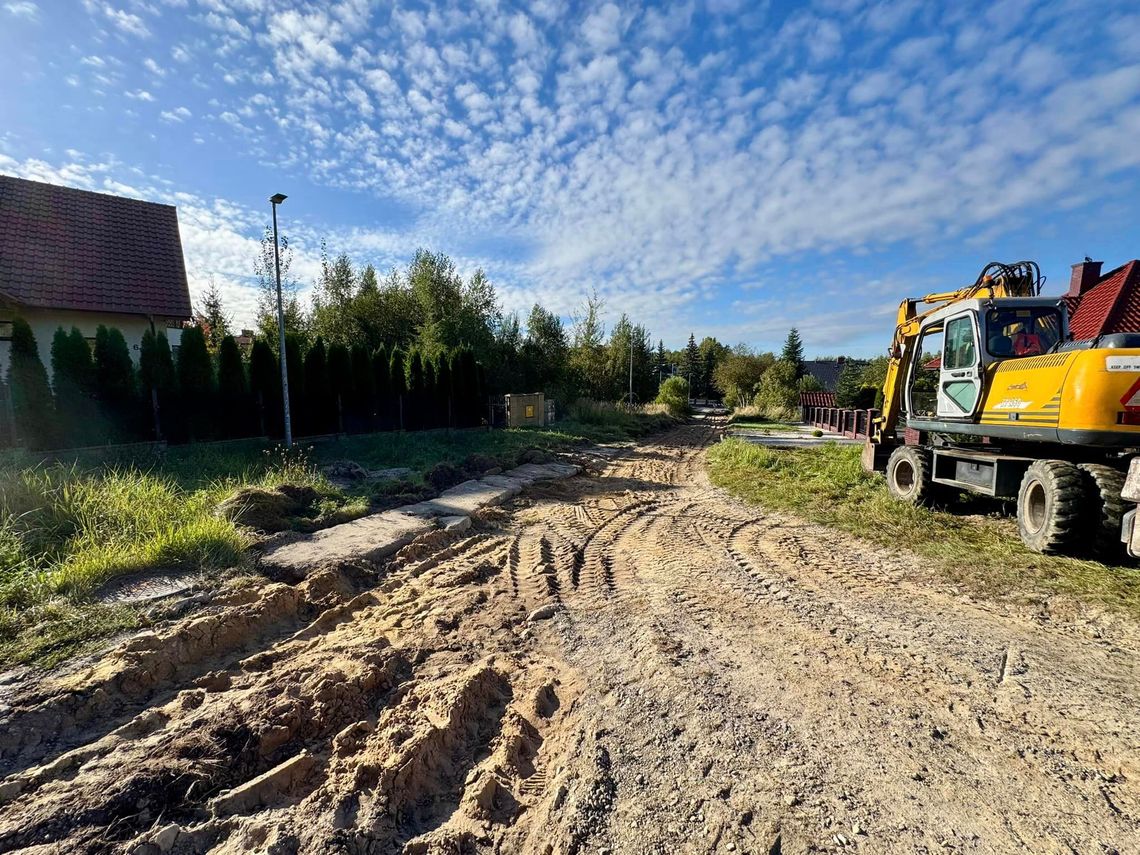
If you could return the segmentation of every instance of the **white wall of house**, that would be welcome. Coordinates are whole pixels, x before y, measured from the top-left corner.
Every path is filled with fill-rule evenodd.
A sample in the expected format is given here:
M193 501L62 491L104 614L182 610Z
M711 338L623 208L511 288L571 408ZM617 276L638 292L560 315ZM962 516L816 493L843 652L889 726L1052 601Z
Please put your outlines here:
M142 336L150 326L150 319L142 315L28 308L0 305L0 325L9 322L17 315L26 320L33 330L43 363L50 378L51 370L51 344L56 331L61 325L68 333L72 327L77 327L93 347L97 328L101 325L118 328L123 334L134 362L138 365ZM6 377L10 342L6 340L0 340L0 376ZM155 330L166 331L173 348L178 344L177 331L167 330L167 318L154 318ZM171 324L181 325L178 321L171 320Z

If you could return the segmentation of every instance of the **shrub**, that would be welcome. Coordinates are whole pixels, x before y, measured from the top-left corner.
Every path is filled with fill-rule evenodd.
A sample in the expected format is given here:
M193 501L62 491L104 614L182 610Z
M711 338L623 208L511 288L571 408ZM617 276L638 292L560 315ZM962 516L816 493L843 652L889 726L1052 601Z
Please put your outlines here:
M334 424L331 407L336 404L329 391L327 353L323 340L319 335L304 357L303 381L304 385L304 409L297 421L304 425L305 430L313 434L322 434L328 432Z
M249 377L251 393L258 408L260 433L266 435L272 427L276 433L280 430L281 414L281 392L279 366L271 347L264 339L258 338L253 344L250 355Z
M451 463L441 462L429 469L424 476L425 481L437 491L442 491L465 480L463 471Z
M8 381L17 435L27 447L38 448L48 447L54 439L53 422L53 402L45 368L40 357L36 340L29 324L22 317L13 320L8 373Z
M55 395L56 417L60 440L64 445L79 446L90 444L95 422L94 401L94 373L90 347L78 328L72 327L68 334L61 326L54 335L51 352L52 372L52 385Z
M223 435L232 437L249 435L251 426L246 378L239 348L233 336L226 335L220 342L218 353L218 399L219 405L218 420Z
M175 369L171 351L166 334L149 329L144 332L140 348L140 362L139 375L141 388L145 396L149 398L153 413L155 439L162 438L162 408L173 409L175 402Z
M210 422L208 418L213 389L213 375L211 362L203 332L200 327L193 326L182 329L177 365L179 396L183 411L183 422L191 440L206 438L209 432Z
M665 406L670 415L679 418L683 417L689 413L689 388L686 379L675 375L666 379L660 386L657 397L656 402Z

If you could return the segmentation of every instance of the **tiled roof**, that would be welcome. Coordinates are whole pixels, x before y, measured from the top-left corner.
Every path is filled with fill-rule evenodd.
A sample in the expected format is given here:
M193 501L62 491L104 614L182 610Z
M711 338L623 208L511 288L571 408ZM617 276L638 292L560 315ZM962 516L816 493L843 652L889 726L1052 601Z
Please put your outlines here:
M845 365L851 365L857 368L863 367L866 363L861 360L849 360L842 362L835 360L805 360L803 364L804 373L813 377L820 383L824 390L832 392L836 391L837 383Z
M1098 283L1079 297L1065 297L1070 314L1070 330L1076 340L1090 339L1099 335L1123 332L1140 332L1140 260L1133 260L1102 276Z
M175 207L58 186L0 175L0 296L30 307L153 315L190 319L191 307Z

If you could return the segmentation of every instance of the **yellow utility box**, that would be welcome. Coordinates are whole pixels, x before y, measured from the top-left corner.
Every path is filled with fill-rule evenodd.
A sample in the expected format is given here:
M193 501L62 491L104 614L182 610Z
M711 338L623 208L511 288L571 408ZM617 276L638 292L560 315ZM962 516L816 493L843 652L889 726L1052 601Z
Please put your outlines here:
M543 393L505 394L505 407L508 427L544 426L546 422L546 407Z

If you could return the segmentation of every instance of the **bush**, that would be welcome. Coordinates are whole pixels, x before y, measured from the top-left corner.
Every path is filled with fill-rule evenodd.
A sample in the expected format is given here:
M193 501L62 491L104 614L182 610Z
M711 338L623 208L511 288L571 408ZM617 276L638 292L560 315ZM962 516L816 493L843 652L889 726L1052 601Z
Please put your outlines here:
M789 362L780 360L767 370L759 383L752 403L764 417L774 420L787 420L797 418L799 411L799 392L795 366Z
M28 447L41 448L50 446L54 438L53 427L53 404L46 371L40 358L36 340L29 324L21 318L15 318L13 323L8 374L8 381L18 438Z
M437 491L441 491L466 480L463 471L451 463L441 462L434 466L425 473L424 480Z
M689 414L689 389L687 381L681 377L674 376L666 379L660 386L657 397L656 402L665 406L670 415L677 418L681 418Z

